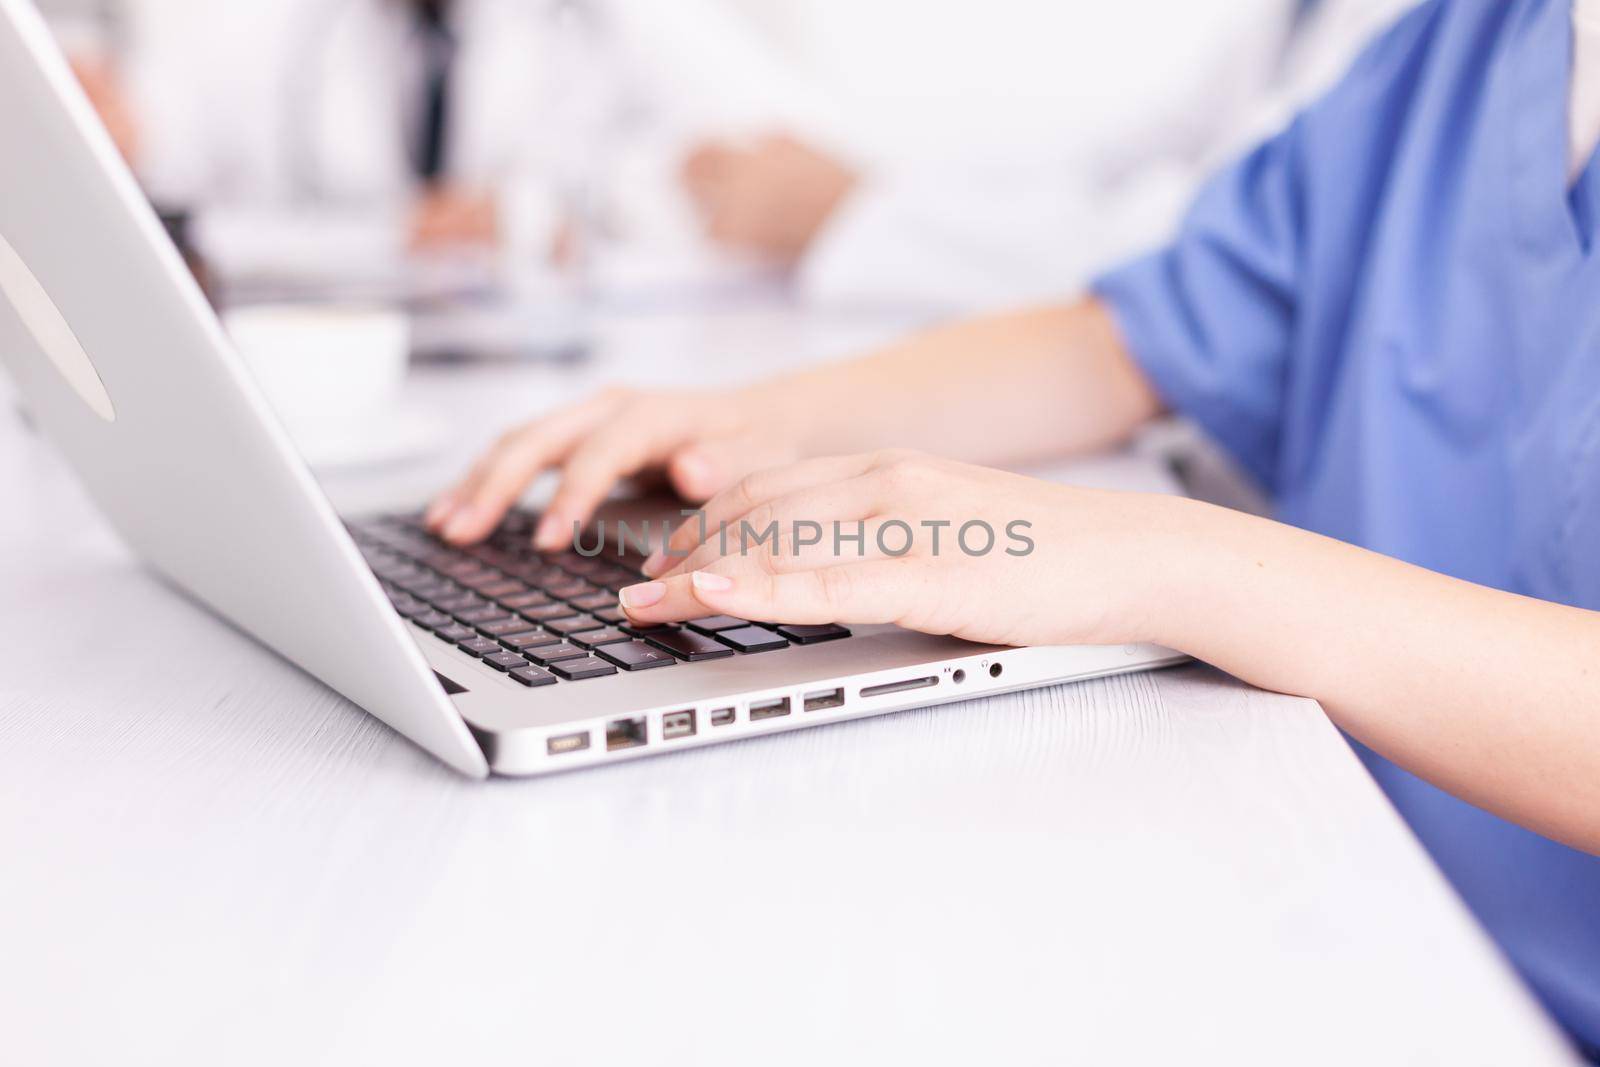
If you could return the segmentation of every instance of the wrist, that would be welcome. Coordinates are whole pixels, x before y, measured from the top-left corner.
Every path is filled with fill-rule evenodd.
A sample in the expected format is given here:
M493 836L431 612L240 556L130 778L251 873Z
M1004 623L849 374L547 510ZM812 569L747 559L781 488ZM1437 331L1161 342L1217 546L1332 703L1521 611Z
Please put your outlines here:
M1200 629L1215 624L1223 588L1218 579L1233 546L1243 539L1240 524L1251 517L1186 497L1153 495L1144 499L1137 533L1126 541L1133 553L1122 572L1130 578L1131 592L1127 628L1132 640L1155 643L1190 653L1197 646Z

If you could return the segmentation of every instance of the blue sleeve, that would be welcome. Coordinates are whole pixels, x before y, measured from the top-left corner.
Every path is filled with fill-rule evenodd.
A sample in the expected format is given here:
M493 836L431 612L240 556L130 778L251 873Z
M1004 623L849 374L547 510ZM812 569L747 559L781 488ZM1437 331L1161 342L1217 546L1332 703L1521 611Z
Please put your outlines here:
M1325 243L1314 243L1308 235L1366 231L1365 204L1347 189L1372 185L1383 154L1358 147L1396 106L1444 6L1436 1L1414 10L1366 50L1342 81L1283 131L1213 177L1199 192L1171 245L1097 278L1091 290L1108 305L1132 354L1171 409L1195 420L1268 490L1274 490L1291 360L1323 358L1327 353L1295 351L1297 313L1308 298L1308 286L1326 286L1330 267L1344 265Z
M1278 449L1281 405L1300 274L1299 176L1295 165L1297 128L1292 126L1210 181L1194 202L1174 243L1097 279L1092 289L1110 308L1131 353L1170 408L1195 420L1265 486L1270 486Z

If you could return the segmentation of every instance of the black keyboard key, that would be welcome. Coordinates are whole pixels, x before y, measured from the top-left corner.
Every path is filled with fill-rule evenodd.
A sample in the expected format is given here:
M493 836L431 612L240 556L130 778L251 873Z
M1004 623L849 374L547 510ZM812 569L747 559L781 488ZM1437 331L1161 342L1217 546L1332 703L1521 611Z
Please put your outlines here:
M477 636L475 629L456 623L451 625L439 628L433 632L441 639L454 643L470 640Z
M731 649L706 636L688 631L669 630L664 632L649 633L644 636L650 644L691 662L726 657L734 654Z
M606 645L629 641L629 636L613 628L607 628L591 629L572 634L569 638L573 643L586 648L594 649Z
M514 633L524 632L529 624L521 618L505 617L491 620L477 624L478 631L486 636L498 638Z
M513 558L498 547L486 544L480 544L463 549L466 553L483 564L497 569L515 562Z
M401 599L394 600L393 605L396 611L404 617L409 618L432 613L434 609L431 605L411 597L406 596Z
M597 592L585 596L574 598L568 601L572 606L585 611L597 611L605 609L615 609L618 604L618 598L610 592Z
M420 598L431 602L452 596L461 595L463 591L458 585L445 579L432 579L409 583L406 587L414 595Z
M486 598L492 598L493 594L487 590L505 585L508 579L497 571L491 571L487 575L460 580L460 584L475 593Z
M455 625L453 617L445 613L434 611L412 617L412 621L417 625L427 630L434 631L449 626Z
M677 628L661 624L635 624L629 623L617 627L623 632L635 637L647 637L653 634L659 634Z
M529 687L536 687L556 684L557 680L553 675L539 667L528 666L510 671L510 677L522 684Z
M501 652L499 642L487 638L475 637L471 639L459 642L457 646L460 650L476 657L482 657Z
M548 631L565 636L587 630L596 628L596 621L590 616L571 615L567 617L543 620L541 624Z
M590 580L609 587L609 583L618 582L624 584L634 584L646 580L640 572L614 564L589 576Z
M487 602L474 594L463 593L455 595L439 598L432 601L433 605L438 609L452 614L485 606Z
M676 658L667 652L639 641L631 641L625 644L615 644L607 645L596 650L597 655L629 671L635 671L670 665L676 663Z
M570 601L576 598L584 597L599 592L596 588L588 583L577 579L568 579L544 585L544 590L547 594L558 599Z
M532 563L518 568L512 572L518 577L537 587L543 587L550 584L570 581L570 577L558 568L538 563Z
M468 591L446 577L439 577L435 574L415 582L408 582L405 587L423 600L435 600L439 597L456 597Z
M498 530L499 534L509 536L531 535L534 524L535 516L531 513L519 510L513 510L504 517Z
M627 615L618 607L600 609L593 612L596 618L609 625L616 625L625 621Z
M613 675L617 672L617 668L612 664L591 656L587 656L582 659L571 659L558 662L551 665L551 670L560 677L570 680L578 680Z
M422 597L422 601L428 599L417 590L430 590L438 580L434 576L418 566L418 568L410 568L417 572L413 574L377 574L396 589L402 589L416 597Z
M455 616L460 622L474 626L507 617L505 610L496 605L483 606L455 612Z
M769 631L752 625L737 629L721 631L715 636L718 640L743 653L756 653L788 648L789 642Z
M501 671L509 672L515 669L521 669L529 666L528 661L522 656L514 653L502 651L483 656L483 662Z
M572 609L566 605L552 603L518 610L518 614L525 618L535 622L544 622L545 620L564 617L572 615Z
M586 657L586 651L566 642L561 642L556 644L537 647L526 650L526 657L541 665L549 665L562 660Z
M724 615L717 615L688 621L685 625L691 629L709 635L723 631L745 627L751 625L748 621Z
M497 598L497 602L508 609L520 611L525 609L552 605L552 599L536 590Z
M502 578L496 581L485 583L475 589L478 593L488 598L496 600L529 592L528 586L520 582Z
M831 624L821 625L781 625L777 627L777 633L799 644L804 645L851 637L851 631L843 626Z
M520 651L553 644L559 643L560 639L555 635L540 631L529 631L503 636L500 643L512 651Z

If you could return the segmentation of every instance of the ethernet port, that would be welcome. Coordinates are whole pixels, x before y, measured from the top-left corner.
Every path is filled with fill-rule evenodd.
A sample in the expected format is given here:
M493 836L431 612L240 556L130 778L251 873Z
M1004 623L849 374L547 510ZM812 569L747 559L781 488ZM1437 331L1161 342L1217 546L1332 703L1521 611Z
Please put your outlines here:
M642 717L615 720L607 724L606 737L606 746L608 751L613 751L642 746L647 743L646 719Z

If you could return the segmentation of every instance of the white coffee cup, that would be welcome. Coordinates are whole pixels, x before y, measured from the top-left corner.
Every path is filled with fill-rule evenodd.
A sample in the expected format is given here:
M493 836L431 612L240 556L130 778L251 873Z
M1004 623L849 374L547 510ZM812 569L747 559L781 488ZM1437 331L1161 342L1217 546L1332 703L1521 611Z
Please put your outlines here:
M404 381L410 352L410 325L405 313L391 309L335 306L261 305L230 310L224 317L226 329L271 404L286 423L365 418L393 406Z

